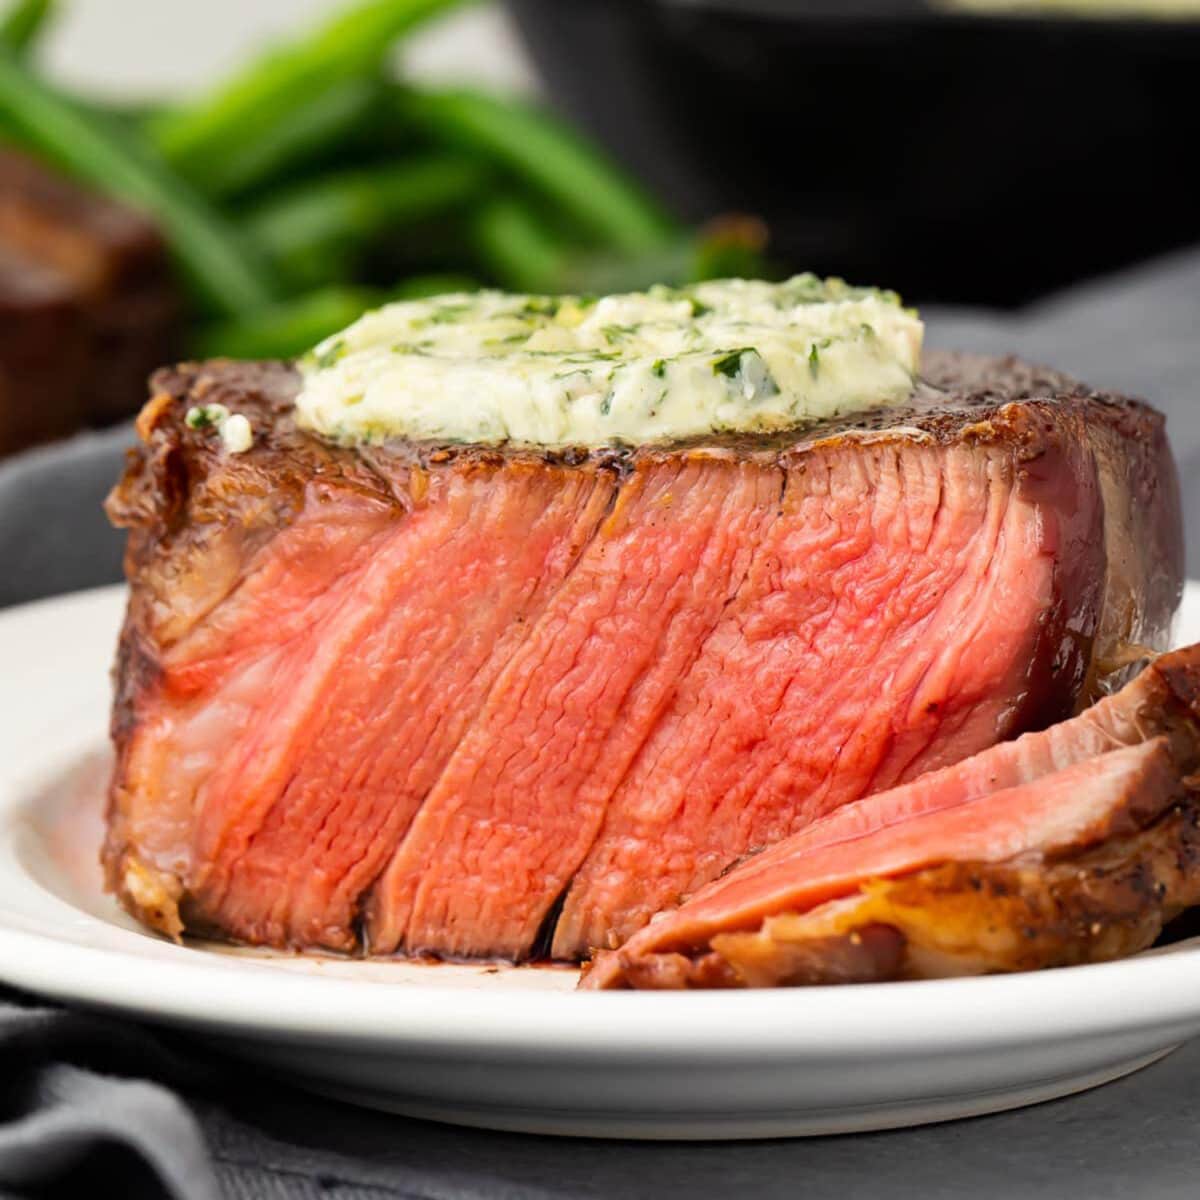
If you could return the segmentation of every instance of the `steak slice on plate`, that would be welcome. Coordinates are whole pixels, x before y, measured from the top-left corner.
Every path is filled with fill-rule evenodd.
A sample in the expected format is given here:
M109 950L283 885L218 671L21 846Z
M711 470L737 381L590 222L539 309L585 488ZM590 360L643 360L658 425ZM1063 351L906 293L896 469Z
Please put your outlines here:
M1200 759L1200 646L1161 657L1125 688L1070 721L1002 745L898 788L851 804L734 869L672 913L661 916L618 951L601 954L584 982L585 988L791 985L1018 970L1112 958L1146 948L1172 916L1200 900L1200 800L1194 792Z
M114 521L129 528L130 605L119 656L113 729L118 751L105 856L110 884L134 913L164 932L201 931L252 943L442 956L576 959L621 941L748 852L781 840L846 804L1065 717L1122 677L1133 660L1163 646L1182 583L1178 492L1160 417L1147 407L1014 362L931 355L912 404L777 436L568 452L395 442L357 449L333 445L297 429L291 413L299 377L284 365L215 363L161 373L140 422L143 443L109 503ZM251 419L255 442L245 454L226 454L214 432L186 426L189 405L219 402Z

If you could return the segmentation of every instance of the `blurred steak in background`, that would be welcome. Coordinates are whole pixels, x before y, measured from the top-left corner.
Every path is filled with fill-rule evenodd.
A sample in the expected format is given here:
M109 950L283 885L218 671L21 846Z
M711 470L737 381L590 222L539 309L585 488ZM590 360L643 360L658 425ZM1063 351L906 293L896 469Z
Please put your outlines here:
M132 413L140 405L148 372L174 356L181 306L163 241L153 223L134 210L84 190L19 154L0 148L0 455L70 433L83 426L109 423Z

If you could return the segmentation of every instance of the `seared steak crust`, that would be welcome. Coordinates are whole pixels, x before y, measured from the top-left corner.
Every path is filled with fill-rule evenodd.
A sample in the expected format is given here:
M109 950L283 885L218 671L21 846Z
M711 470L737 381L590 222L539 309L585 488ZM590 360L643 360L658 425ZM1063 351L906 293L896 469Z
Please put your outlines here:
M191 364L160 373L138 424L142 442L108 504L114 522L129 529L130 604L117 664L113 735L117 750L105 859L110 883L133 912L173 935L182 927L268 944L523 958L547 929L555 956L572 959L619 940L751 849L784 836L838 805L1061 717L1111 683L1144 649L1162 648L1182 583L1178 493L1160 417L1146 406L1013 361L931 355L913 403L770 438L718 437L671 445L544 453L522 448L396 443L361 449L333 445L297 429L291 411L298 376L283 364ZM251 419L256 441L248 453L227 456L212 432L186 427L188 406L219 402Z

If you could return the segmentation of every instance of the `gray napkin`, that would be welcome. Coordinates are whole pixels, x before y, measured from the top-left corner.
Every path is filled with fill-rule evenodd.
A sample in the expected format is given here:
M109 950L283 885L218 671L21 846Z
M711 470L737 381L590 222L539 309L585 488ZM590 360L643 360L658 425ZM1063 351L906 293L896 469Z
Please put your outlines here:
M1194 1196L1200 1158L1195 1119L1200 1110L1200 1042L1133 1078L1085 1096L1019 1113L900 1133L765 1144L662 1145L609 1142L577 1143L434 1126L318 1101L193 1048L185 1038L114 1018L83 1015L0 990L0 1196L172 1196L182 1200L306 1198L460 1200L489 1197L707 1196L941 1196L1170 1199ZM1147 397L1168 414L1190 520L1189 569L1200 574L1200 288L1200 250L1070 292L1010 316L938 309L926 312L931 345L1015 353L1061 367L1095 384ZM116 475L131 432L126 429L84 437L0 465L0 606L119 579L122 539L104 523L98 506Z
M175 1196L209 1200L219 1195L201 1131L183 1100L150 1076L179 1085L196 1085L205 1079L205 1070L169 1053L135 1026L29 1002L0 987L0 1187L38 1189L87 1179L98 1196Z
M183 1036L150 1032L129 1022L40 1010L47 1030L14 1059L8 1044L14 1013L0 993L0 1196L172 1197L181 1200L518 1200L582 1200L599 1197L669 1200L725 1200L736 1197L788 1200L958 1200L1194 1200L1200 1165L1200 1041L1130 1078L1073 1098L987 1118L897 1132L762 1143L645 1143L554 1139L453 1128L342 1106L303 1094L235 1064L194 1065L212 1056L191 1052Z

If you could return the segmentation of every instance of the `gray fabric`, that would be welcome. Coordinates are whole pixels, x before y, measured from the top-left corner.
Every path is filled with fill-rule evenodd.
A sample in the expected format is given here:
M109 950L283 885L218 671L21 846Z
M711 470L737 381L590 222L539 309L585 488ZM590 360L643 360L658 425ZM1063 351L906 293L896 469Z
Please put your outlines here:
M194 1065L203 1059L181 1037L150 1032L123 1021L58 1014L47 1019L74 1028L71 1038L59 1038L14 1060L0 1033L0 1195L172 1196L187 1200L386 1200L583 1200L598 1197L698 1200L750 1197L825 1200L937 1200L969 1196L976 1200L1179 1200L1195 1197L1200 1164L1200 1043L1192 1043L1165 1061L1100 1090L1033 1108L969 1121L895 1132L789 1142L686 1144L558 1140L440 1126L344 1106L302 1094L233 1064ZM7 1158L5 1122L34 1109L53 1089L61 1128L76 1133L70 1158L60 1140L39 1142L18 1176ZM168 1167L155 1175L95 1140L80 1146L79 1132L96 1123L98 1111L106 1114L101 1127L154 1152ZM148 1077L134 1101L121 1094L117 1073ZM0 1030L13 1019L0 994ZM86 1064L84 1068L54 1066L55 1057ZM196 1157L200 1142L207 1146L207 1165Z
M914 1131L789 1143L688 1145L575 1143L432 1126L315 1100L197 1050L184 1039L119 1020L70 1012L0 990L0 1196L170 1196L186 1200L298 1198L464 1200L495 1197L708 1196L919 1197L1142 1198L1162 1200L1194 1196L1200 1163L1195 1114L1200 1113L1200 1042L1129 1080L1077 1098L1018 1113ZM1146 396L1168 413L1190 517L1200 506L1200 260L1200 250L1055 298L1013 316L927 310L932 345L1018 353L1071 371L1096 384ZM116 475L130 430L86 437L0 465L0 605L118 579L121 539L104 524L98 505ZM1189 558L1191 573L1200 574L1200 520L1192 519Z
M203 1136L185 1102L160 1081L195 1086L210 1076L203 1068L169 1052L134 1026L33 1003L0 988L0 1185L21 1194L40 1192L60 1183L68 1193L73 1182L87 1179L97 1195L150 1196L173 1195L195 1200L215 1200L220 1194Z

